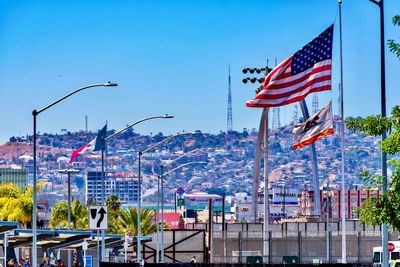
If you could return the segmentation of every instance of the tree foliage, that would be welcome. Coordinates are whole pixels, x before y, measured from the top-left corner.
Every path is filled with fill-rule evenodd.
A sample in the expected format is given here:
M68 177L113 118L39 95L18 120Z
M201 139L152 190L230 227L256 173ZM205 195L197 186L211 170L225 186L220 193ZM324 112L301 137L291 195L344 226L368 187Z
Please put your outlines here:
M393 39L389 39L388 42L389 50L395 54L400 60L400 43L396 43ZM397 26L400 26L400 16L398 15L396 16L394 16L392 20L393 24Z
M71 228L74 230L82 230L88 228L88 210L86 206L81 202L73 198L71 206ZM50 226L52 229L59 228L68 228L68 203L64 201L60 201L53 207L50 218Z
M137 219L138 213L136 208L129 208L121 211L120 215L119 220L121 226L121 230L125 233L129 233L133 235L133 236L137 235ZM148 209L142 209L140 214L141 216L141 235L148 235L153 233L157 231L157 226L155 222L152 221L155 216L155 211L147 208Z
M369 225L379 225L385 223L390 225L395 229L400 230L400 160L394 159L388 162L393 170L390 185L387 192L383 192L378 195L372 195L365 201L362 207L358 209L361 221ZM357 130L362 132L363 134L375 136L381 135L384 131L388 131L388 138L384 140L380 143L380 149L390 155L394 155L400 152L400 106L395 106L392 110L391 117L383 118L380 116L369 116L365 118L353 118L346 120L347 127L351 130ZM365 181L374 187L381 189L383 185L382 176L371 175L367 172L362 174Z
M125 209L121 209L121 203L117 196L113 195L107 198L106 203L108 207L108 233L117 234L131 233L133 235L137 235L137 209L133 208ZM71 228L75 230L83 230L88 229L88 207L79 201L74 199L71 206ZM68 228L68 204L64 201L60 201L53 207L50 218L50 226L52 229L59 228ZM154 233L157 229L156 224L154 221L155 213L153 209L141 209L141 231L142 235L146 235ZM1 204L1 197L0 199L0 206ZM1 187L0 192L1 194Z
M33 187L29 187L24 190L22 190L15 185L10 183L0 184L0 220L5 221L16 221L20 223L22 227L25 227L32 222L33 200ZM37 186L39 193L44 183L39 183Z

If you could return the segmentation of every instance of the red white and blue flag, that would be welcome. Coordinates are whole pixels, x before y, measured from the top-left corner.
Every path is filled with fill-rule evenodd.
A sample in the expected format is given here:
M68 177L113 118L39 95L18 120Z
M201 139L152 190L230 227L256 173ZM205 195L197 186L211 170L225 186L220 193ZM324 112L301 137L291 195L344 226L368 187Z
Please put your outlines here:
M106 137L107 127L107 125L105 125L98 133L96 137L91 141L88 144L84 145L77 149L73 151L73 152L68 163L68 164L72 163L72 161L80 155L87 153L94 152L92 151L97 151L101 150L101 140Z
M263 90L257 94L255 98L246 102L246 106L251 107L273 107L285 105L303 100L308 94L321 91L331 90L332 49L333 37L333 24L317 37L294 54L285 60L272 70L265 78L263 84Z

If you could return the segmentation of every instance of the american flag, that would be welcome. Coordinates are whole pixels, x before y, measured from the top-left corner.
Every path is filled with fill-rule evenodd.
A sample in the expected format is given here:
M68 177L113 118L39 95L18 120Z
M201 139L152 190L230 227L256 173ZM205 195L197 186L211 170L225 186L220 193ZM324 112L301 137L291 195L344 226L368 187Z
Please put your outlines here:
M303 100L309 94L315 92L323 91L331 89L332 48L333 38L333 24L331 26L293 55L286 59L275 68L265 77L263 85L263 90L257 94L255 98L247 101L246 106L251 107L273 107L286 105L295 102Z

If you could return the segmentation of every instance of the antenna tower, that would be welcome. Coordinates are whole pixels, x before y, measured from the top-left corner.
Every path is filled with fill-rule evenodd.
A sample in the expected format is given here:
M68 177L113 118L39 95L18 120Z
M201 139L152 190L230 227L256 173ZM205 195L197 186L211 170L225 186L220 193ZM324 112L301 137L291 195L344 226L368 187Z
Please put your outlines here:
M298 111L298 105L294 105L293 120L293 124L297 124L299 122Z
M232 104L231 87L231 81L230 68L230 64L229 67L228 84L228 99L227 116L227 132L231 132L233 127L232 118Z
M88 117L89 116L85 115L85 132L88 132Z
M319 106L318 95L316 94L314 94L312 100L312 108L313 114L317 113L319 110Z
M272 130L275 130L281 127L280 118L280 111L279 107L274 107L272 110L273 114L272 123Z

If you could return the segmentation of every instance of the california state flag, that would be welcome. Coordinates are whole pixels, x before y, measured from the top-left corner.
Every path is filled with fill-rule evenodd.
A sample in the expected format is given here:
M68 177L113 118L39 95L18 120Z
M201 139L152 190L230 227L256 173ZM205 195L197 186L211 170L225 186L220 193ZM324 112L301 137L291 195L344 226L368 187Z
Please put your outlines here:
M301 148L305 146L313 143L317 140L326 136L334 134L332 115L331 107L331 103L330 101L328 105L327 105L318 112L305 121L304 123L295 125L293 131L294 146L291 146L295 149Z

